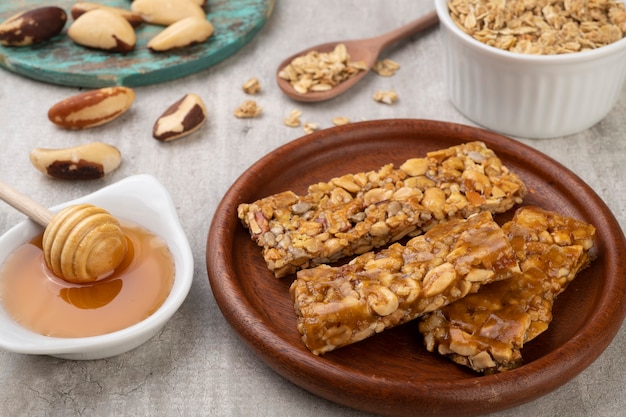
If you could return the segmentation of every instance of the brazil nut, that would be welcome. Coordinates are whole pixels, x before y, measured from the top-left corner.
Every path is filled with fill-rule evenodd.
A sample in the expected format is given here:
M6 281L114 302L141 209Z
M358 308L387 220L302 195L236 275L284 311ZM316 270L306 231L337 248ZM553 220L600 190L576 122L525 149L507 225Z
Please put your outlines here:
M186 95L168 108L157 120L153 128L153 137L158 140L163 141L170 141L184 137L198 130L205 122L207 113L205 104L198 95L190 93Z
M134 91L127 87L118 86L114 87L107 87L89 91L73 96L67 98L57 103L50 108L48 112L48 117L51 122L63 128L73 130L90 128L109 122L118 117L129 109L134 101L135 95Z
M116 7L108 6L98 3L83 1L79 1L72 6L70 12L72 17L76 19L83 14L96 9L103 9L119 15L128 21L133 27L137 27L143 23L143 20L140 15L130 10Z
M178 21L168 26L151 39L147 45L150 50L157 52L165 51L177 48L181 48L201 43L208 39L214 33L214 26L204 17L191 16Z
M131 6L131 10L141 15L145 22L158 25L168 26L187 17L193 16L206 18L206 15L202 7L191 0L134 0Z
M121 15L102 8L97 8L81 15L70 25L67 34L76 44L90 48L103 50L113 52L128 52L134 49L136 42L136 35L133 26Z
M95 179L100 178L119 167L121 160L121 152L114 146L99 142L93 142L75 147L58 149L37 148L30 152L30 160L34 167L44 174L50 177L59 179L80 180Z
M22 12L10 17L0 24L0 44L7 46L27 46L43 42L52 38L60 33L65 25L67 20L67 16L65 11L58 7L50 6L37 8Z

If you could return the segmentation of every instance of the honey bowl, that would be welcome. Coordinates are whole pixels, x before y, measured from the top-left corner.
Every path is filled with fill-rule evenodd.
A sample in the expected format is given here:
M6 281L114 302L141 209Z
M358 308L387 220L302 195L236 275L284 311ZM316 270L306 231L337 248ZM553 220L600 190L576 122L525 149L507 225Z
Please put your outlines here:
M138 347L159 332L178 309L189 292L193 277L194 261L188 240L180 224L175 207L166 189L152 176L143 174L129 177L83 197L51 208L52 211L57 211L69 205L81 203L89 203L104 208L121 221L145 231L161 239L171 255L174 275L169 292L159 307L146 317L135 323L123 328L102 334L88 336L66 337L48 336L30 329L18 323L7 310L4 301L5 293L0 300L0 349L25 354L47 355L65 359L82 360L99 359L118 355ZM0 265L4 265L7 260L16 250L34 239L42 233L41 227L30 220L25 220L12 228L0 237ZM115 291L120 291L116 284Z

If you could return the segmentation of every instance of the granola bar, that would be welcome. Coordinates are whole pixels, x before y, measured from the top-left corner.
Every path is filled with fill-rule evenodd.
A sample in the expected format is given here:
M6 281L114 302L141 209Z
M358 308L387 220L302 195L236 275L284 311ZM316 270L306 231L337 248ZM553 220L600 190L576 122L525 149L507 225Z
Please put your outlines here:
M521 348L527 343L546 330L552 319L552 308L554 300L574 278L578 271L587 266L594 256L592 249L595 228L591 225L535 207L525 207L518 210L513 220L502 227L516 252L522 272L519 276L483 287L476 293L423 317L419 325L419 330L424 336L425 345L429 351L436 351L457 363L467 366L478 372L491 373L512 369L522 364Z
M436 225L424 234L410 239L406 246L396 243L377 252L371 251L354 258L350 263L336 267L325 265L299 271L290 289L297 315L297 328L308 349L318 355L346 345L360 341L385 329L407 322L476 291L484 284L509 278L521 272L511 245L501 229L493 220L490 212L483 212L466 219L456 219Z
M503 212L520 203L527 190L520 178L509 170L483 142L472 142L429 153L425 157L409 159L398 168L389 163L378 170L345 175L311 185L306 195L298 195L290 190L238 206L238 217L249 231L253 240L261 247L266 264L276 277L283 277L302 269L336 261L344 257L361 254L396 241L406 236L416 236L437 223L448 219L463 218L482 211Z

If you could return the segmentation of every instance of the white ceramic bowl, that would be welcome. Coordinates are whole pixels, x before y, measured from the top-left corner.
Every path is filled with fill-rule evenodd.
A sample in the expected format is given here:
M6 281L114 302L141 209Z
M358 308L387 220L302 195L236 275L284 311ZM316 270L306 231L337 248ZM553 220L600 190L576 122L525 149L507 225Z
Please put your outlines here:
M179 308L189 292L193 278L194 262L189 242L180 224L175 208L167 191L154 177L147 175L136 175L125 179L84 197L53 207L51 211L57 211L71 204L82 203L91 203L107 210L120 219L125 219L140 225L164 239L173 256L175 264L175 277L172 290L160 308L146 319L130 327L104 335L79 338L61 338L44 336L26 329L15 322L0 304L0 348L8 351L27 354L43 354L68 359L97 359L114 356L131 350L147 341L159 331ZM41 232L41 227L30 220L24 220L0 237L0 265L17 248Z
M436 11L439 16L445 54L445 78L450 99L460 112L476 123L489 129L513 136L532 138L552 138L576 133L591 127L603 119L614 106L623 88L626 77L626 37L612 44L593 50L562 55L542 56L508 52L479 42L459 29L451 19L447 6L448 0L435 0Z

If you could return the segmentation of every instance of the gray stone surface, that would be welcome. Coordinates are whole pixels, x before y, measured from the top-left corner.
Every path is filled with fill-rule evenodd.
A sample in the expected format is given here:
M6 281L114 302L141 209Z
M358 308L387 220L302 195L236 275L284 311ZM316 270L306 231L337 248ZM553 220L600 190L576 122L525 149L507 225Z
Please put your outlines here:
M298 104L282 96L273 81L276 66L285 56L313 44L342 39L373 36L399 26L432 9L431 2L403 0L388 2L374 0L278 1L272 17L260 34L237 54L205 71L176 81L136 89L137 99L131 110L113 123L91 130L67 132L53 126L46 118L47 109L62 98L78 93L77 89L44 84L0 71L0 178L48 206L86 194L133 174L151 173L170 191L191 244L196 262L194 283L186 301L160 334L131 352L110 359L94 361L72 361L0 352L0 414L10 416L171 416L206 415L233 416L362 416L366 415L316 397L288 382L255 357L227 324L215 302L208 282L205 261L206 236L217 204L232 182L258 158L303 134L302 129L287 128L281 122L294 107L303 111L303 121L314 121L330 128L333 116L348 116L352 121L405 117L443 120L473 125L447 100L443 76L440 31L432 30L383 53L403 65L392 79L368 75L359 88L324 104ZM616 107L600 124L573 136L544 140L518 139L550 156L575 172L603 198L620 222L622 229L626 228L626 90L622 91ZM545 417L558 415L612 417L623 416L626 405L626 329L624 325L610 346L590 367L561 388L533 402L492 415L496 417ZM78 183L55 181L44 177L30 165L28 155L33 147L66 147L97 140L119 146L124 158L120 168L102 180ZM165 145L151 139L151 126L167 105L191 91L206 99L209 121L197 135ZM254 99L265 109L260 119L238 120L231 113L246 97L240 85L253 75L260 78L264 91ZM0 233L5 231L25 217L4 204L0 204ZM371 99L374 90L394 88L401 98L395 106L380 105Z

